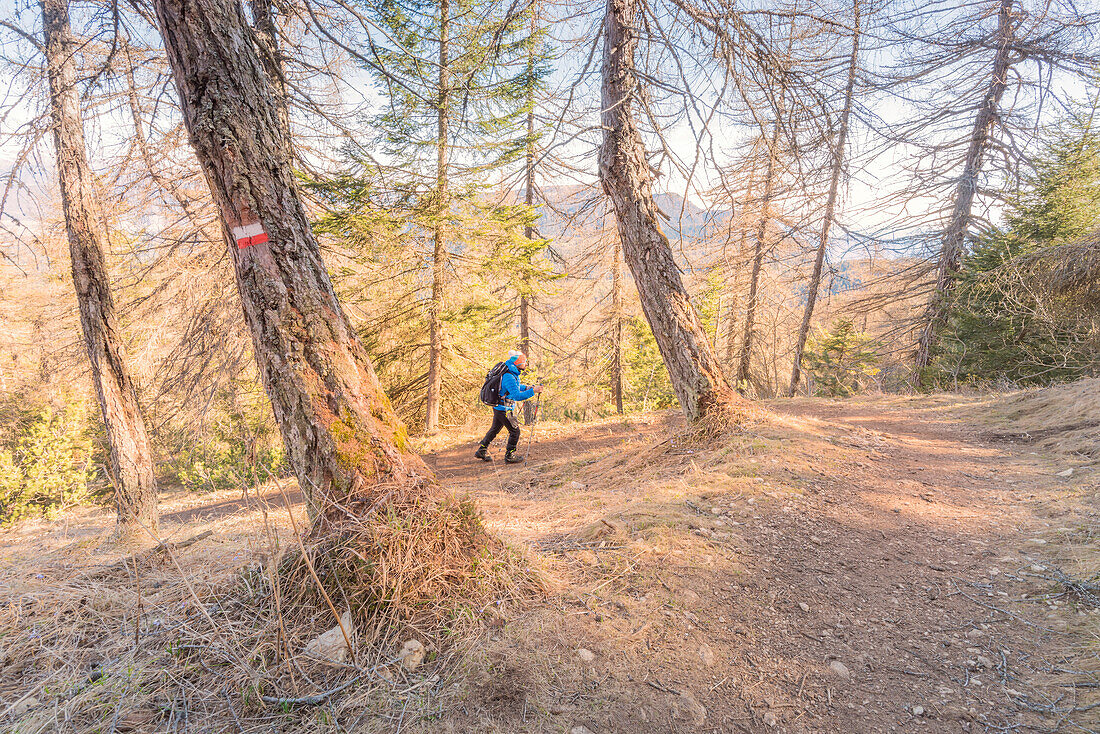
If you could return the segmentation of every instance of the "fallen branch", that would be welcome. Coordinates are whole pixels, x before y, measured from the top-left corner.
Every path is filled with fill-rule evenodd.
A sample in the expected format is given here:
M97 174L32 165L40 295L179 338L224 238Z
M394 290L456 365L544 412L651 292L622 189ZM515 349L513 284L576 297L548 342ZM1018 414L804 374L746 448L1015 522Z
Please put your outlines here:
M260 696L264 702L279 705L317 705L323 702L329 697L346 689L360 680L362 676L357 675L339 686L330 690L310 696L292 698L267 696Z

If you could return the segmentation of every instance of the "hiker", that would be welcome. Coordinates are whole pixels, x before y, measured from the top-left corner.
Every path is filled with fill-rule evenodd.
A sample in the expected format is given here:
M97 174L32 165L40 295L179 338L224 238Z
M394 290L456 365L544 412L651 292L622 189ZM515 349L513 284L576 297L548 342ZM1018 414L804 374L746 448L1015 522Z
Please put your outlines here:
M506 361L495 366L487 376L486 382L483 388L482 400L493 406L493 423L481 442L474 456L484 461L493 461L487 449L502 428L507 428L509 435L507 443L505 459L506 463L520 463L524 458L517 455L516 450L520 436L520 428L514 413L515 403L526 400L543 391L542 385L528 386L519 383L518 376L527 368L527 357L522 352L512 351ZM496 396L495 404L490 400Z

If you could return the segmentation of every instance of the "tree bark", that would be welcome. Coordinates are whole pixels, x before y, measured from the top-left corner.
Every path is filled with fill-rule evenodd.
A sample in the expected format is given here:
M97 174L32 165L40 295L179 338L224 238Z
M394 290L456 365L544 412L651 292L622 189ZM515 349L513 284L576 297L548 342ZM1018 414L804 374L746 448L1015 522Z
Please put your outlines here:
M112 483L115 487L118 531L121 536L137 537L145 530L157 532L157 492L152 451L133 382L126 367L125 351L110 289L105 257L107 237L105 216L87 156L76 76L76 43L70 29L68 0L42 0L43 24L55 152L71 259L72 273L93 383L106 430Z
M638 0L608 0L603 30L602 105L603 140L599 155L599 174L604 189L614 205L624 257L634 277L644 313L652 329L682 409L689 420L697 420L718 404L735 400L684 285L667 238L661 228L652 190L652 174L633 114L633 102L639 86L634 57L638 42Z
M251 331L259 370L283 436L289 462L306 497L316 532L349 514L364 514L388 501L411 500L433 489L432 474L408 445L406 431L382 390L368 356L336 298L290 166L290 155L263 65L252 43L240 0L154 0L154 5L191 143L202 166L222 218L246 320Z
M1013 0L998 0L998 19L997 42L990 83L980 104L970 136L962 173L957 182L951 216L945 230L935 278L935 286L924 316L914 363L915 381L920 382L922 372L929 364L937 330L945 320L955 276L961 267L972 218L973 203L977 192L979 176L999 112L1000 103L1007 86L1015 28L1012 12Z
M444 220L447 207L447 183L446 170L448 146L449 100L449 0L442 0L440 4L439 79L439 98L437 108L437 170L436 193L438 200L433 236L432 289L429 307L429 360L425 428L429 433L438 429L441 402L443 347L443 332L442 315L444 304L444 279L446 254Z
M759 281L766 245L767 232L775 190L776 167L778 160L778 147L781 130L780 112L777 116L773 133L768 145L763 196L755 234L754 249L742 336L735 379L737 391L744 393L750 380L750 365L754 336L755 320L758 303Z
M617 413L621 416L624 412L623 401L623 340L624 332L622 290L622 250L620 242L616 237L613 253L612 280L612 343L611 390Z
M840 182L843 172L847 137L857 72L860 37L860 0L854 0L853 5L853 26L852 47L849 60L848 75L836 144L834 149L829 191L813 269L808 290L807 299L795 349L791 378L787 394L791 397L795 396L801 377L801 362L812 317L819 291L824 261L834 220Z
M250 0L253 18L253 26L262 64L265 70L277 112L281 131L293 156L293 139L291 133L289 114L289 99L284 66L278 39L278 31L275 21L274 4L272 0Z

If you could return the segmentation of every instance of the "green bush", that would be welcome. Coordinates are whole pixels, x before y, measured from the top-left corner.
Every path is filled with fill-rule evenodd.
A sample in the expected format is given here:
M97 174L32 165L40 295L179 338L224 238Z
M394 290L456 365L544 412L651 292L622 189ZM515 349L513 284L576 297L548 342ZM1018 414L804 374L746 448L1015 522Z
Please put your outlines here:
M94 475L93 444L85 403L67 398L60 408L41 407L29 410L17 407L15 399L6 409L3 423L8 430L6 441L0 442L0 524L8 525L22 518L37 514L48 516L63 508L89 501L89 482Z
M208 491L234 488L266 481L270 475L279 476L287 472L284 449L268 405L261 391L254 395L243 392L233 395L227 392L216 397L214 406L206 417L209 422L197 433L190 427L174 431L171 459L165 468L169 477L188 489Z
M879 359L873 343L866 333L857 331L850 319L838 319L829 331L819 331L809 338L803 357L802 367L812 377L814 392L831 396L849 396L861 390L879 371L877 366Z

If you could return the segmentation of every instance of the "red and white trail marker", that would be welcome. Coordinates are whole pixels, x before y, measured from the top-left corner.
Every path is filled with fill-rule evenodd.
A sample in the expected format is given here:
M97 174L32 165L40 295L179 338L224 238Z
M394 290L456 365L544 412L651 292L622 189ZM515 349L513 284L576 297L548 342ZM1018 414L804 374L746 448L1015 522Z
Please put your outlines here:
M257 222L232 228L231 233L236 242L239 249L268 242L268 236L261 223Z

